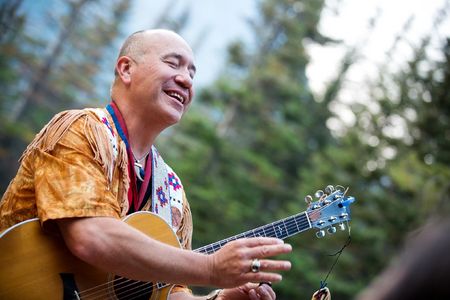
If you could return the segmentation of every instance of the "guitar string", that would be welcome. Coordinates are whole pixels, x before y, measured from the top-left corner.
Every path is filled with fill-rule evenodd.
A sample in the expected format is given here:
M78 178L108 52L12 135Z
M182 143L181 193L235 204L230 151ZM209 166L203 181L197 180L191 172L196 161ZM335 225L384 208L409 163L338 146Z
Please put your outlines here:
M254 229L218 242L194 250L194 252L201 252L206 251L206 254L211 254L215 252L228 242L241 238L250 237L256 237L261 235L255 234L255 231L263 230L265 236L280 238L277 233L277 231L273 225L278 224L278 228L281 232L280 236L283 235L283 230L280 224L283 224L287 235L281 238L287 238L312 227L311 226L308 218L309 212L302 212L302 213L276 221L272 223ZM106 295L109 293L110 285L111 284L119 280L126 279L124 282L119 284L120 285L130 281L132 281L132 283L126 286L120 287L119 290L136 284L141 281L130 280L123 277L120 277L116 279L83 291L78 294L80 297L83 293L83 298L91 296L100 292L106 291ZM171 284L165 284L157 283L150 286L151 282L143 282L142 284L135 287L131 290L141 287L146 286L147 287L136 292L145 292L136 296L140 296L155 288L160 289L168 286ZM89 291L97 289L108 284L108 287L89 294ZM330 205L327 205L311 212L319 212ZM306 219L299 222L295 219L304 215ZM299 228L299 223L303 227L304 225L308 224L308 226L301 229ZM294 233L290 234L290 229L294 229ZM348 189L341 195L344 196ZM268 233L263 229L268 228ZM212 249L208 252L208 247ZM297 227L297 231L295 231L295 227ZM224 245L220 244L224 242ZM105 294L102 294L102 298ZM128 292L129 290L124 291ZM136 298L134 297L130 299Z
M279 223L280 223L285 220L289 220L287 222L283 222L286 228L285 231L289 233L290 229L294 229L293 228L290 223L294 222L294 223L298 224L295 219L296 217L304 215L304 213L302 213L297 215L283 219L284 220L277 221L268 225L262 226L246 232L237 236L234 237L239 238L240 235L241 236L248 237L251 232L251 236L259 236L259 235L255 233L259 229L265 229L263 228L272 224ZM200 252L205 249L207 254L213 253L218 250L221 246L221 242L217 242L214 246L210 247L213 251L208 251L207 249L208 247L203 247L195 250L193 251ZM133 292L133 293L127 295L127 296L131 296L137 292L146 290L147 289L149 290L153 288L155 286L147 286L145 289ZM276 231L273 226L270 234L275 234L275 236L277 236ZM296 232L300 232L301 230L296 226L297 228ZM289 234L286 236L282 238L286 238L293 234ZM304 223L301 225L305 225L308 222L301 221ZM133 299L135 298L130 298L126 297L129 299ZM304 231L307 228L303 228ZM128 293L131 290L127 290ZM142 296L140 295L142 294L138 295L136 296Z
M272 237L279 237L278 232L274 226L275 224L280 225L276 227L279 228L282 223L286 229L280 229L289 235L287 235L281 238L286 238L294 234L305 230L309 227L308 219L297 222L296 218L300 217L306 214L305 212L299 214L268 224L229 238L194 250L194 252L206 252L206 254L211 254L218 250L227 243L233 240L246 237L256 237L261 235L255 234L256 231L263 230L265 236ZM78 293L79 296L90 297L101 292L109 290L111 284L117 281L125 279L125 281L119 284L121 290L140 281L129 280L124 277L120 277L105 283L85 290ZM146 289L150 290L158 285L157 283L149 286ZM97 291L93 291L105 285L109 286L105 288ZM141 286L149 285L149 282L143 282ZM289 232L294 229L294 233L290 235ZM169 285L171 284L163 284L163 288ZM132 281L132 283L125 285L128 281ZM307 223L308 226L301 229L299 227L304 227ZM211 251L207 249L211 247ZM279 234L283 236L283 233ZM92 291L92 294L88 292ZM101 297L106 294L102 294ZM221 244L225 242L222 246ZM283 221L287 220L287 222Z
M163 287L157 285L159 284L158 283L151 285L153 283L149 282L135 281L132 283L137 285L133 287L134 288L124 290L118 293L116 291L115 295L117 299L121 299L122 296L126 296L127 300L135 299L136 297L140 297L148 292L150 292L156 287L157 291ZM168 287L169 284L164 285ZM134 296L135 297L131 298L130 297L134 295Z
M296 226L299 229L297 224L300 224L295 220L300 216L304 215L307 213L302 213L297 215L280 220L272 223L268 225L262 226L225 240L224 241L230 241L236 239L243 237L257 236L259 235L255 235L255 231L267 228L269 231L265 232L266 236L270 236L279 237L277 231L273 225L278 223L280 226L282 222L285 226L285 230L288 234L282 238L286 238L292 235L289 233L291 229L295 229ZM195 250L193 251L200 252L206 250L207 254L213 253L221 247L220 243L223 241L204 247ZM98 288L103 285L109 285L109 284L119 280L126 279L120 276L120 278L113 280L99 286L97 286L79 293L79 295L83 294L84 297L99 293L108 289L103 289L87 295L85 294L90 290ZM150 290L159 284L155 284L151 286L148 286L149 282L143 282L142 286L148 285L147 286L146 290ZM126 281L119 284L124 284L128 281L133 281L129 286L135 284L140 281L135 281L127 279ZM306 224L310 222L303 220L300 223L302 227ZM212 252L207 250L208 247L212 248ZM302 230L298 230L299 231L294 231L294 234L299 232ZM170 284L166 284L162 287L168 286ZM122 289L128 287L124 286L120 288ZM306 227L301 229L306 231ZM295 226L292 226L293 224L294 222ZM286 220L289 222L284 222Z
M277 233L275 229L274 225L283 223L284 224L287 235L281 238L287 238L295 234L303 231L312 227L307 217L313 214L316 214L328 206L329 205L322 206L318 210L310 212L304 212L272 223L267 225L262 226L235 236L213 244L205 246L193 251L200 252L205 250L207 254L213 253L222 247L221 242L226 241L224 245L228 242L234 239L238 239L242 237L249 237L250 233L253 236L259 236L254 232L262 229L267 236L271 236L270 234L274 234L277 238L278 237ZM300 229L296 220L299 217L305 215L308 226L304 228ZM293 228L291 224L293 220L298 230L290 234L289 230ZM271 225L273 226L269 228L271 233L268 235L265 233L264 228L268 227ZM304 219L299 223L303 226L306 224ZM212 252L208 252L207 247L212 248ZM165 285L158 288L161 288L165 287L171 284L163 284ZM344 196L348 190L348 188L346 189L342 196ZM148 289L153 289L154 285L147 288ZM280 226L279 227L282 235L283 232ZM138 294L137 297L138 297L144 294ZM129 300L137 298L135 296ZM285 220L288 220L289 223L286 223ZM348 219L344 221L346 221L348 225ZM322 196L321 200L325 198Z
M249 236L259 236L255 232L262 229L264 233L270 236L277 236L276 231L273 226L273 225L277 223L281 223L285 220L289 219L289 223L284 222L284 224L288 224L286 227L286 231L290 231L293 228L291 223L293 222L298 224L299 223L295 220L300 216L305 213L302 213L297 215L280 220L264 226L262 226L235 236L219 242L194 250L196 252L201 252L205 250L208 254L209 252L207 249L208 247L213 249L213 251L218 249L218 245L223 246L220 244L224 243L224 241L228 242L235 239L242 237ZM122 280L122 278L118 278L112 281ZM303 221L302 221L302 226L307 223ZM268 228L268 230L263 230L265 229L263 228ZM88 290L85 290L84 293ZM272 225L272 227L269 226Z
M157 284L151 285L153 286L148 286L149 282L146 282L140 285L135 287L131 290L147 285L147 287L133 292L129 294L130 290L126 290L127 294L127 299L131 300L141 296L149 292L157 286ZM239 238L239 236L246 236L248 237L250 233L254 236L259 236L254 234L254 231L265 227L271 225L278 223L285 220L284 218L283 220L277 221L268 225L248 231L242 234L226 239L231 241L233 239ZM296 221L294 217L289 217L286 223L286 232L289 233L290 230L298 226ZM203 247L195 250L193 250L197 252L205 248L207 254L213 253L221 247L213 247L211 252L206 249L207 247ZM277 236L278 238L277 231L273 226L268 232L267 236ZM303 220L299 225L303 226L310 223L306 220L306 221ZM158 289L171 285L169 284L164 284L163 286L156 288ZM282 238L286 238L294 234L289 234ZM120 293L115 295L119 297L124 293ZM302 230L296 230L295 234L302 231ZM139 293L132 298L128 298L133 295ZM303 213L295 216L296 217L300 216L305 213ZM301 229L305 230L308 227L306 227ZM292 226L292 223L295 223L295 226ZM133 284L137 284L135 280Z
M137 292L143 292L139 296L144 294L151 290L159 284L153 284L152 286L148 286L149 282L144 282L139 286L132 288L134 289L145 286L147 286L146 288L142 289L131 294L132 295ZM295 218L291 218L286 226L286 232L289 232L289 230L294 228L291 223L296 223L294 227L298 227L296 222ZM277 236L278 238L277 231L274 226L267 231L267 236ZM93 296L93 294L97 294L100 292L106 291L108 289L105 289L86 295L86 290L79 293L79 295L84 294L82 298ZM209 254L214 253L218 248L214 247L211 251L206 250L206 253ZM256 228L245 233L247 234L253 233L253 232L261 228ZM244 234L240 235L236 236L226 239L229 240L235 239ZM124 278L118 278L118 279L111 281L105 284L109 284L112 282L123 279ZM300 223L303 226L308 223L307 220ZM137 284L137 281L133 281L129 286L133 284ZM164 284L161 288L170 285L168 284ZM275 222L271 224L282 223L279 221ZM193 251L199 252L202 248ZM97 295L102 298L104 295L103 293L102 295ZM283 238L286 238L291 235L288 235ZM202 247L205 249L208 247ZM122 289L127 286L123 286ZM129 290L125 291L129 293ZM116 296L118 296L122 293L120 293ZM93 299L99 299L97 297ZM130 282L131 280L126 279ZM93 288L98 288L98 286ZM262 226L265 227L267 226Z
M207 254L213 253L217 250L221 248L221 242L226 241L226 242L243 237L258 236L255 232L262 229L267 236L274 236L279 237L275 229L274 225L277 223L282 235L281 222L285 226L285 230L288 235L287 235L282 238L286 238L296 233L306 230L308 228L302 228L302 230L299 229L298 224L296 220L299 216L306 215L305 212L297 215L280 220L264 226L259 227L241 234L219 242L214 244L209 245L198 249L193 251L200 252L206 250ZM134 287L133 289L138 288L144 286L148 287L140 291L151 290L159 284L155 284L151 286L148 286L149 282L145 282L139 286ZM291 223L294 223L298 230L293 232L295 233L289 234L290 229L294 228ZM308 220L302 220L300 224L303 226L307 223L309 223ZM119 280L124 279L123 277L106 283L107 284ZM140 281L134 281L128 286L137 284ZM264 228L269 228L268 233L265 232ZM164 284L161 288L168 286L170 284ZM212 252L207 250L208 247L212 248ZM325 206L316 211L322 210ZM288 219L288 223L284 222ZM127 279L126 281L133 281ZM87 289L83 292L86 293ZM93 293L95 294L100 291ZM98 286L93 288L98 288Z
M290 229L292 229L296 227L298 228L298 224L303 225L310 224L307 220L300 223L296 223L296 226L292 226L291 222L297 222L293 219L286 222L286 232L289 233ZM203 247L199 249L195 250L197 251L201 249L206 250L206 253L209 254L213 253L217 250L221 248L220 244L219 247L212 247L211 251L206 249L209 247ZM277 231L274 226L273 228L271 228L269 233L265 236L277 236L278 238ZM241 234L241 235L230 238L230 240L232 240L236 237L237 239L241 237L238 236L244 235L244 237L250 237L247 235ZM301 230L295 230L297 231L295 233L298 233L307 229L307 227L306 227ZM289 234L283 237L283 239L292 236L294 233L293 234ZM144 294L140 294L135 297L129 299L129 300L136 299L136 297L142 296ZM256 237L260 235L254 234L255 238ZM258 229L254 229L254 232L255 231L260 228L256 228ZM246 232L250 234L251 231Z

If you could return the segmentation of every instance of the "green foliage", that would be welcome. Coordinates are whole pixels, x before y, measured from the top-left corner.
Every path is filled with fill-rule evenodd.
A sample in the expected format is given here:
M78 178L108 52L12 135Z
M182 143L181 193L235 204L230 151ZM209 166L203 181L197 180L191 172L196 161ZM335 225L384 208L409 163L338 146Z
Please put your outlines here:
M247 49L241 41L230 46L228 70L211 86L200 92L192 109L179 126L159 145L182 177L187 191L194 217L194 246L201 246L302 211L306 209L302 199L307 194L327 183L323 181L307 187L302 184L303 175L314 167L314 155L335 142L325 124L331 113L315 100L308 86L305 72L308 61L304 45L305 40L324 39L317 32L317 25L323 3L319 1L285 1L262 1L260 8L261 16L252 23L258 45L253 50ZM294 269L278 287L278 299L294 299L301 295L311 295L333 261L323 263L326 253L323 248L310 246L316 244L313 233L307 233L302 238L289 240L298 250L288 257L294 261ZM338 247L336 242L327 242L333 250Z
M63 1L47 1L46 6L28 1L17 1L0 5L1 24L8 22L9 26L1 29L5 31L0 41L0 87L3 91L0 95L0 140L2 141L0 151L0 163L3 167L0 190L5 190L8 183L15 173L18 166L17 160L36 132L57 112L70 108L97 105L101 101L107 101L109 83L112 77L112 71L107 72L109 81L105 81L104 61L112 61L116 50L110 46L120 33L120 25L124 20L129 7L129 2L124 0L104 1L100 0L94 1L81 0L75 1ZM21 5L34 8L22 9ZM36 10L39 14L32 14Z
M322 1L265 1L260 3L260 16L251 22L255 35L256 45L249 49L243 41L230 44L227 68L214 84L200 92L195 104L183 121L162 143L161 147L184 180L195 222L194 246L201 246L296 213L304 210L303 197L328 184L339 184L350 188L348 193L356 197L351 225L352 242L344 251L327 281L334 299L351 299L377 275L396 254L409 232L423 224L432 214L449 214L448 122L449 58L447 44L443 49L443 59L435 62L425 55L428 44L423 42L404 69L393 72L380 65L379 80L371 82L371 104L355 102L351 107L357 122L343 134L335 135L325 126L330 119L343 120L339 113L330 111L329 107L336 103L347 73L358 54L358 49L348 49L335 80L330 83L322 98L316 100L310 90L305 72L308 60L304 46L305 41L322 44L336 42L321 35L316 29L323 5ZM320 285L336 258L328 255L340 250L347 236L341 233L332 238L317 240L311 231L288 240L294 247L294 252L287 257L293 262L293 269L285 274L283 282L275 286L279 299L307 299ZM421 72L423 64L430 65L427 72ZM398 134L398 124L404 124L402 134Z

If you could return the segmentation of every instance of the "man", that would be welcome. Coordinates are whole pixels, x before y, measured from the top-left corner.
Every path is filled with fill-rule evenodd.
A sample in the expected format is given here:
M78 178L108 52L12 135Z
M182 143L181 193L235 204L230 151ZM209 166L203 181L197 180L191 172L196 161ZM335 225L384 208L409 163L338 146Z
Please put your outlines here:
M191 103L193 96L193 79L196 72L192 50L182 38L173 32L165 30L149 30L135 33L127 39L121 49L115 68L115 78L111 91L111 102L106 109L90 109L69 111L58 114L37 136L24 153L18 173L3 197L0 208L0 226L2 231L18 222L38 216L44 229L59 231L70 251L80 259L100 269L135 280L192 285L214 286L225 288L206 298L193 296L187 288L177 285L169 299L276 299L270 284L255 284L261 282L279 282L282 276L276 272L290 269L290 262L266 258L290 252L292 248L278 239L266 238L241 239L227 243L221 250L209 255L189 251L191 238L191 224L189 207L176 174L164 162L153 146L156 138L163 130L179 121ZM172 226L185 250L172 247L151 238L120 220L126 215L139 210L150 210L165 219Z

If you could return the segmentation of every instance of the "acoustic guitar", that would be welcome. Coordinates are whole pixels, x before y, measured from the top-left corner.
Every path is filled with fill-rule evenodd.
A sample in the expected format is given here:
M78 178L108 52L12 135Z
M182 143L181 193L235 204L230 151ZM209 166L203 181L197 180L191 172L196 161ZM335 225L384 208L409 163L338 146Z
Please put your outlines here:
M32 219L17 224L0 234L0 299L4 300L45 299L84 299L126 299L167 300L173 285L160 282L143 282L131 280L106 273L80 260L71 254L60 237L45 234L41 229L38 219ZM320 191L316 193L318 200L313 202L310 195L304 199L309 203L306 211L251 230L200 248L193 251L210 254L215 252L230 241L242 238L262 236L269 237L275 237L283 239L312 228L317 228L317 237L323 237L327 232L331 234L336 232L335 224L343 231L350 218L350 204L356 199L345 195L346 191L341 187L328 186L324 192ZM175 247L180 247L178 240L170 226L161 217L149 212L137 212L126 217L123 221L155 239Z

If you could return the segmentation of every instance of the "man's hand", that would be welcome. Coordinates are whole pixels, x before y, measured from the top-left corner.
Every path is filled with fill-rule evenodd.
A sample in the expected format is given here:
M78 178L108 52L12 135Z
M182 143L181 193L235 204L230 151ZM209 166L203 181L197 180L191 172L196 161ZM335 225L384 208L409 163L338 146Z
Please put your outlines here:
M254 283L248 283L244 285L236 288L228 289L223 290L220 294L217 300L275 300L276 296L275 292L269 284L263 284L259 285Z
M215 300L275 300L276 296L275 292L269 284L262 284L248 283L239 287L221 290L219 295ZM196 296L183 292L178 292L170 295L169 300L204 300L206 296Z
M256 238L250 238L240 239L228 243L221 249L210 256L210 271L211 277L210 281L212 285L222 287L234 287L242 285L249 282L279 282L283 277L275 271L282 271L289 270L291 266L289 261L266 259L270 257L291 252L292 248L289 244L286 244L281 240L273 238L258 237ZM251 267L253 259L260 259L260 267L258 272L252 272Z

